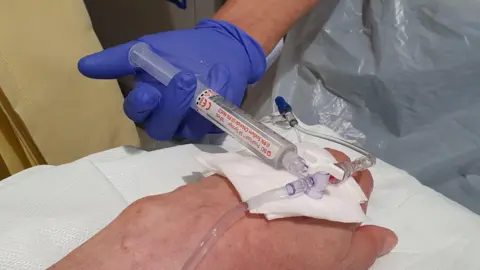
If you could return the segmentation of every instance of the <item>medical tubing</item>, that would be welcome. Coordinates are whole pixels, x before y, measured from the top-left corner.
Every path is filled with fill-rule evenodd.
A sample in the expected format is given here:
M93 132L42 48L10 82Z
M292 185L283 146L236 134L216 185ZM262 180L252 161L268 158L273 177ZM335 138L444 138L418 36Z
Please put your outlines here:
M220 237L242 218L246 216L244 213L250 209L254 209L264 204L264 203L288 197L290 197L285 187L281 187L267 191L250 199L245 202L241 202L221 216L219 220L214 225L202 239L199 244L194 250L183 266L181 270L195 270L198 265L211 248L213 247Z
M301 137L300 132L298 129L294 129L296 134L298 143L301 143L302 141Z
M287 161L297 160L297 163L302 161L301 157L292 158L292 154L296 155L297 149L295 145L263 124L253 118L231 103L197 80L197 88L191 106L195 110L265 161L269 165L277 169L292 169L295 175L299 175L304 168L301 166L290 166L284 167ZM180 70L161 57L151 50L148 44L140 42L132 46L129 52L129 61L132 66L142 69L163 84L167 86L170 81Z
M301 132L311 136L337 143L357 152L361 154L367 159L369 164L372 164L368 167L375 165L376 161L376 157L370 153L366 150L345 140L324 134L313 132L300 126L301 125L296 125L294 128L298 129ZM367 164L366 160L363 164ZM356 168L359 169L358 165Z
M367 169L375 165L377 158L364 149L360 147L350 143L344 140L323 134L319 133L312 132L300 126L298 121L296 117L293 113L292 107L288 104L284 98L280 96L275 98L275 102L278 110L282 118L286 121L289 126L294 128L300 143L300 137L298 133L300 131L306 134L340 144L360 153L363 157L358 158L351 162L342 162L335 164L339 167L345 172L343 180L348 179L354 172L358 171L362 171ZM271 117L272 121L276 118Z
M308 135L340 144L353 150L365 156L370 155L370 153L362 148L353 144L350 143L342 139L332 136L315 132L309 130L304 128L297 124L294 128L298 129L299 131Z
M242 202L224 214L215 224L202 239L199 245L195 249L183 266L181 270L195 270L198 265L210 249L227 230L246 215L243 214L248 210L248 206L246 203Z
M259 207L268 202L269 202L282 199L289 197L294 194L288 194L286 187L288 184L287 185L267 191L251 198L245 202L248 206L249 211L250 210L255 209ZM294 181L295 182L299 180Z
M363 156L356 159L352 161L345 161L334 164L339 167L344 171L344 175L342 181L344 181L351 177L355 172L359 171L363 171L368 169L376 164L376 157L364 149L356 145L350 143L342 139L327 135L310 131L298 125L295 125L294 128L304 133L318 138L327 140L342 145L351 149L363 155Z

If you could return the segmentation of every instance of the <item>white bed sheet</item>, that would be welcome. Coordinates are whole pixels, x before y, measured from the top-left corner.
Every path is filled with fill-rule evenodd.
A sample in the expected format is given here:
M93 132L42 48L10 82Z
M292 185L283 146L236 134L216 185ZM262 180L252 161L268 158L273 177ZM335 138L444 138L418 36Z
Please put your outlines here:
M144 196L165 193L201 177L203 168L193 157L203 151L215 152L240 150L241 146L228 138L221 147L186 145L149 152L123 147L90 156L70 164L59 166L41 166L20 173L0 183L0 269L44 269L61 258L101 229L132 202ZM423 185L406 173L380 161L372 171L375 181L375 188L369 204L368 223L385 226L395 231L399 237L399 243L392 253L379 259L372 269L381 270L411 269L415 270L480 269L480 261L477 255L480 251L480 217L465 208ZM341 150L354 157L354 153L341 146L306 136L305 140L316 142L320 145ZM290 131L276 130L295 141L295 135ZM320 131L332 134L331 130L321 127L314 127Z

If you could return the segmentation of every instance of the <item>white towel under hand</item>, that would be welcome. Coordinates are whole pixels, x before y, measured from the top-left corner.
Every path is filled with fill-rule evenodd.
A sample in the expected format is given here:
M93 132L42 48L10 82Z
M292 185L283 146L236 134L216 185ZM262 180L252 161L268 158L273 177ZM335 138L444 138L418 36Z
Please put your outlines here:
M356 181L352 177L343 183L335 185L328 185L326 192L322 199L313 199L306 195L269 202L255 209L250 209L251 213L264 214L268 220L296 216L306 216L315 218L347 223L360 222L365 221L365 215L362 210L360 204L368 199L365 195ZM262 162L249 151L237 153L211 154L203 154L198 157L199 162L204 165L209 172L221 174L228 178L235 187L244 201L269 190L283 186L288 183L297 180L295 176L285 171L276 170ZM298 145L299 153L311 167L322 162L331 163L336 161L329 152L312 143L303 143Z

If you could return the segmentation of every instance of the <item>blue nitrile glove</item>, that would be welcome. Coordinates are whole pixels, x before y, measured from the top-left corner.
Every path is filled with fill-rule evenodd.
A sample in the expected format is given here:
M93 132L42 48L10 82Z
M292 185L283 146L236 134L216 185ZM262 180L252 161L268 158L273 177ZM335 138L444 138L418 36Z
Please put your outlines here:
M79 71L89 78L110 79L132 74L136 75L136 85L124 101L124 109L127 116L136 123L143 125L148 135L156 140L170 140L173 136L195 140L199 140L208 133L217 130L211 123L189 107L196 87L195 75L205 84L234 104L239 106L243 98L247 85L258 81L265 71L266 67L265 55L259 44L241 30L227 22L211 20L202 20L194 29L165 32L146 36L134 41L85 57L79 61ZM142 71L134 69L128 62L128 53L131 46L139 41L144 42L150 45L155 52L178 68L183 71L173 78L168 86L164 86L157 82L149 75Z

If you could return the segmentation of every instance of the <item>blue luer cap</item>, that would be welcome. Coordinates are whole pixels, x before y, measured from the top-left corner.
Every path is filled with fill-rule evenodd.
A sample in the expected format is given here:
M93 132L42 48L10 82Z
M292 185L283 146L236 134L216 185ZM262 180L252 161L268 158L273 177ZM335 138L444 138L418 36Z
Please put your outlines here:
M182 9L186 9L187 8L187 4L186 1L188 0L166 0L173 3L178 7Z
M288 113L286 112L291 112L292 110L291 106L287 103L283 97L279 96L275 98L275 102L278 109L281 114Z

